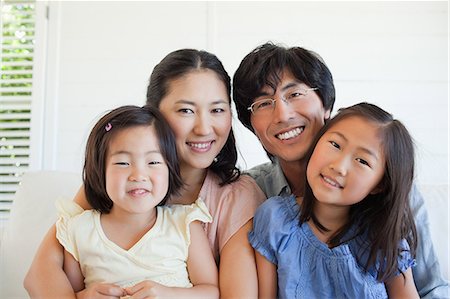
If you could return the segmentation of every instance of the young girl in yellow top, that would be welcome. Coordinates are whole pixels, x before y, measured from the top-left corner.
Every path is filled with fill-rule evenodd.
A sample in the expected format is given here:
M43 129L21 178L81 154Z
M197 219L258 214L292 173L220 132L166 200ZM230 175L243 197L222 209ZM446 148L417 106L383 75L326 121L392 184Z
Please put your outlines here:
M178 191L182 185L176 152L174 135L157 109L148 107L124 106L113 110L101 118L93 128L87 143L83 179L87 200L94 209L85 211L73 201L59 201L61 217L57 223L57 238L64 248L64 269L76 293L99 283L110 283L123 287L123 294L137 298L151 297L218 298L218 274L214 259L200 221L210 222L211 218L205 205L200 199L190 205L163 206L167 199Z

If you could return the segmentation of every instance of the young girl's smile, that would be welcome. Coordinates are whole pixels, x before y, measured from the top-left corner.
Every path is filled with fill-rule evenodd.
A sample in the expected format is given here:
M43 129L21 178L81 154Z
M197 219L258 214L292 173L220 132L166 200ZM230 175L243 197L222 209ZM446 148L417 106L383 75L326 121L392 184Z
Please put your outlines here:
M371 192L376 193L380 191L377 187L384 174L385 168L385 159L381 147L381 140L378 134L379 125L357 116L353 116L341 120L325 132L318 142L312 155L307 170L307 179L318 202L346 206L354 204L362 200Z
M167 192L168 188L168 168L160 151L157 137L153 126L138 126L120 130L112 139L109 146L106 163L106 189L109 196L114 203L111 214L118 210L125 211L129 213L145 213L154 208L163 199Z

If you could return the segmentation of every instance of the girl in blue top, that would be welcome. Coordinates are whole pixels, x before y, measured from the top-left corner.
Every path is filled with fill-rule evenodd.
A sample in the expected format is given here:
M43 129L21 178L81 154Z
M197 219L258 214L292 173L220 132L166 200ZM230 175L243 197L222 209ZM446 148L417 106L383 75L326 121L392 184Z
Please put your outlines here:
M372 104L362 103L341 110L319 133L310 151L306 173L306 183L304 197L271 197L257 211L254 220L254 228L248 238L256 251L260 298L419 298L413 280L411 268L415 263L414 257L417 240L416 232L408 199L414 175L414 151L411 137L405 127L390 114Z

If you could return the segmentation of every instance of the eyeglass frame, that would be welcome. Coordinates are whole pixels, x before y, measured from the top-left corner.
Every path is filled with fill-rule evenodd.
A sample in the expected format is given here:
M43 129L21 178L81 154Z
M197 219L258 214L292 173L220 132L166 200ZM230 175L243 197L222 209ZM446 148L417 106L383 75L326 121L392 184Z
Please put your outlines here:
M264 98L256 101L252 103L248 108L247 106L247 110L251 111L252 115L256 115L254 109L252 108L256 105L254 104L262 103L260 102L271 100L271 102L272 112L275 107L276 100L270 97L266 98ZM302 91L304 91L304 94L301 95L308 95L306 94L310 91L314 91L319 89L318 87L314 87L312 88L301 88ZM289 100L288 100L283 97L281 97L281 100L287 104L290 104Z

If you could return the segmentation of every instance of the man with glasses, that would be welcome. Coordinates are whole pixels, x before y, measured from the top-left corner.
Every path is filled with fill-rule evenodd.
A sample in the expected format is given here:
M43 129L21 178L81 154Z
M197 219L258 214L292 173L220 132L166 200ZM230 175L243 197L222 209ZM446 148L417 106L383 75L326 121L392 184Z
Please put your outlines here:
M318 54L300 47L287 48L270 43L266 43L256 48L243 59L233 78L233 97L240 122L256 135L270 158L271 162L254 167L247 172L254 178L267 197L295 195L302 196L304 191L304 172L306 168L306 154L316 134L330 116L335 100L335 92L332 75ZM414 280L421 298L448 298L449 287L447 282L443 279L431 239L428 218L422 196L414 186L410 195L418 233L418 246L416 254L417 266L413 268Z

